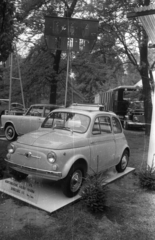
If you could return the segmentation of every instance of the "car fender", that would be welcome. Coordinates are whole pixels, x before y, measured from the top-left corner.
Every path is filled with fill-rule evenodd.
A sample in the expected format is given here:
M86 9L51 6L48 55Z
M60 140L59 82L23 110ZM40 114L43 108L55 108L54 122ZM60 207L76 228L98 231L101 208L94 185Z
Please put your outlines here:
M66 163L64 166L63 170L62 171L62 178L65 178L73 165L75 162L80 161L80 162L84 161L88 169L88 160L85 156L81 154L77 154L77 155L72 156Z
M17 129L15 126L14 122L12 121L9 121L5 122L4 126L4 130L7 126L8 125L13 125L14 128L17 134L18 134Z
M130 157L130 149L128 145L126 143L125 145L122 152L120 156L120 161L121 159L121 158L125 150L127 150L129 154Z

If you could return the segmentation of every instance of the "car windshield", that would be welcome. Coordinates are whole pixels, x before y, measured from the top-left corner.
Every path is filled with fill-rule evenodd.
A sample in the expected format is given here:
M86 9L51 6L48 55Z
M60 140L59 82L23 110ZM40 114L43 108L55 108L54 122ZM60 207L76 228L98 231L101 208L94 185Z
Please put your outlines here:
M87 131L90 122L90 118L87 116L82 114L67 112L55 112L53 113L52 113L46 118L41 127L44 128L62 129L65 130L73 132L73 131L76 132L83 133Z
M130 108L134 110L141 109L139 110L144 110L144 107L143 102L139 101L134 101L136 102L130 102L129 107Z
M30 108L26 114L28 116L37 116L35 117L39 116L42 116L43 112L43 106L34 106L30 107Z

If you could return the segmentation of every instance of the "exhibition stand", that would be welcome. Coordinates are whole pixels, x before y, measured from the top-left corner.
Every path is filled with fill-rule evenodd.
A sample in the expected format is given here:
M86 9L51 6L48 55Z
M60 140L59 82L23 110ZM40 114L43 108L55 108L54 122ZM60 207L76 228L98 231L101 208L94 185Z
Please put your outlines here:
M63 207L80 199L80 195L78 195L72 198L67 198L63 193L59 182L53 182L49 180L45 180L36 178L31 176L29 176L26 180L18 181L17 181L13 178L8 178L1 180L0 181L0 191L9 195L25 202L31 205L51 213ZM108 171L105 171L103 184L108 184L122 177L135 170L134 168L127 167L125 171L122 173L118 173L113 168Z

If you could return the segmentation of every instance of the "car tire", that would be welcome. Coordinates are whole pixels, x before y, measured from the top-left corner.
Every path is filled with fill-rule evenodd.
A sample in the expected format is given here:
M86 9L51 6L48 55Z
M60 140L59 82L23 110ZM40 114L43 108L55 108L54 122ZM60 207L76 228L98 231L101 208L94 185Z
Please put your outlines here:
M10 173L15 179L19 181L22 180L26 179L28 175L29 174L27 174L20 172L17 171L13 169L12 170L11 168Z
M129 153L126 149L123 153L123 154L120 161L116 166L116 169L118 173L122 173L121 172L125 171L126 168L128 164L129 158Z
M13 125L11 124L10 124L6 126L5 131L5 136L7 140L11 141L16 139L17 138L17 134Z
M84 166L80 163L75 163L71 168L67 176L63 179L62 180L62 185L61 183L62 190L64 194L64 195L70 198L76 196L79 191L82 185L85 174L85 170Z

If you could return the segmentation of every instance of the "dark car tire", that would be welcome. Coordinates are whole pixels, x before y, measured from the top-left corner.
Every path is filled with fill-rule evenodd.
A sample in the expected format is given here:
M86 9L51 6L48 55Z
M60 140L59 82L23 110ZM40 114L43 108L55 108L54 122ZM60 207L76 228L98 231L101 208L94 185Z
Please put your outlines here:
M76 196L79 191L82 185L85 174L85 167L80 163L75 163L71 168L67 176L63 179L61 184L62 190L65 196L66 196L70 198Z
M28 175L29 174L27 174L20 172L17 171L13 169L12 170L11 168L10 173L15 179L19 181L22 180L26 179Z
M6 126L5 131L5 136L7 140L11 141L16 139L17 138L17 134L13 125L11 124L10 124Z
M122 173L121 172L125 171L126 168L128 164L129 158L129 153L126 149L123 153L123 154L120 161L116 166L116 169L118 173Z

